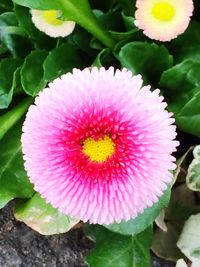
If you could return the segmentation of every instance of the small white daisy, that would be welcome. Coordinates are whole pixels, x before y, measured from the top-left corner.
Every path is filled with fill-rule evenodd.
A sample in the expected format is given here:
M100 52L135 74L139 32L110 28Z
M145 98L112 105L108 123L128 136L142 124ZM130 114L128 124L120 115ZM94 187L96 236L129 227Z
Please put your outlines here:
M137 9L135 13L135 24L139 29L143 30L144 34L150 38L161 41L169 41L175 38L184 32L188 26L193 12L193 0L137 0L136 5Z
M63 21L58 18L61 14L61 12L57 10L31 10L32 18L32 20L35 26L41 31L52 37L56 38L57 37L65 37L72 33L75 27L75 22L73 21Z

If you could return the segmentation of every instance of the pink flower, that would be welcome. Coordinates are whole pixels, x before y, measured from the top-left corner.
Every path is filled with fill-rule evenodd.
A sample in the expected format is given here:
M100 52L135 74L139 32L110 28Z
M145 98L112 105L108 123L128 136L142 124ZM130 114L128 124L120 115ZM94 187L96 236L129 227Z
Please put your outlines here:
M165 42L165 41L169 41L175 38L186 30L189 24L193 11L193 0L137 0L136 5L137 9L135 13L135 24L139 29L143 30L144 34L150 38L153 39Z
M37 191L56 208L62 212L91 223L108 224L134 218L146 208L152 206L163 193L172 179L171 170L175 168L174 159L170 154L176 150L177 142L173 140L176 135L172 114L165 110L167 105L159 94L159 90L150 91L150 86L141 87L142 83L141 75L133 76L131 72L125 69L115 71L112 67L107 70L94 68L81 70L76 69L51 83L35 100L35 104L30 107L23 127L22 144L26 170Z

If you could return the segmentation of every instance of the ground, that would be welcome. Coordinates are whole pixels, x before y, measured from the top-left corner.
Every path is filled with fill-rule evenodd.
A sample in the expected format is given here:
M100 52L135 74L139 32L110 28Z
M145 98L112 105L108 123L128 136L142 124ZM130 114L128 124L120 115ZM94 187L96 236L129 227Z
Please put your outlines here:
M0 211L0 267L87 267L85 260L86 253L95 245L90 240L85 237L80 229L71 231L65 234L50 236L44 236L37 233L29 228L24 224L15 220L12 214L12 205L10 205ZM172 265L164 262L154 257L152 267L171 267L175 265Z

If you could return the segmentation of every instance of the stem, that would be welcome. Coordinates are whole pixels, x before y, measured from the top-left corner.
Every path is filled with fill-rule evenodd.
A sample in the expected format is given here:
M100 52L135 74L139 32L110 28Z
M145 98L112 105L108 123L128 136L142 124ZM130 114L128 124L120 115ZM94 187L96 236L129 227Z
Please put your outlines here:
M0 117L0 141L4 136L13 126L16 122L18 122L25 113L30 105L33 101L33 98L26 98L24 101L19 104L14 108L10 111Z
M62 6L64 11L68 14L70 13L72 18L81 26L91 33L92 34L107 47L112 49L114 46L116 42L115 41L112 37L104 28L99 22L93 13L89 5L88 1L84 1L84 4L83 2L85 12L77 12L77 6L76 6L68 1L69 2L62 1Z
M114 47L115 43L115 41L109 33L101 26L99 22L96 18L93 13L91 13L91 17L84 17L84 21L82 18L82 20L79 24L87 30L92 34L107 47L111 49Z
M63 42L62 38L60 37L58 37L56 44L56 48L58 48Z

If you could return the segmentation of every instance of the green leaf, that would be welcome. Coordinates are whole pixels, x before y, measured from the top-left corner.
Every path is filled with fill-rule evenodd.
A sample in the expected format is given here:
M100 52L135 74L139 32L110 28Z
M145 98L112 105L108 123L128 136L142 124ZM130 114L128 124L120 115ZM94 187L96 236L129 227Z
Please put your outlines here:
M175 170L173 172L173 180L172 187L176 182L178 179L178 182L185 182L185 171L182 165L184 165L187 159L188 154L193 150L193 149L192 145L181 157L176 160L176 165L177 165Z
M66 215L62 214L56 209L51 206L51 205L46 203L44 199L40 197L40 196L37 192L30 200L22 201L18 202L15 208L14 214L17 220L23 221L25 223L30 227L41 234L46 235L50 235L64 233L70 230L73 226L79 222L79 219L74 219Z
M5 206L9 200L16 198L26 198L31 197L34 191L32 186L28 179L24 168L21 149L21 144L20 140L21 134L21 129L22 125L18 123L18 125L11 129L0 142L1 151L0 156L0 208Z
M12 12L7 12L0 15L0 30L1 34L0 35L0 39L4 45L9 50L13 57L23 57L28 53L29 53L32 47L32 45L28 39L24 37L25 35L24 31L18 26L18 22L14 13Z
M180 62L186 59L189 59L200 60L200 34L199 30L200 26L200 22L195 21L191 21L186 31L176 39L172 40L170 47L173 54L177 62Z
M200 91L200 87L196 88L195 88L194 92L197 91L199 92L193 96L192 99L188 101L188 102L178 114L175 114L176 122L177 125L181 130L186 132L198 136L196 137L200 137Z
M145 267L150 266L150 257L149 250L151 242L152 231L151 226L143 232L135 236L125 236L111 232L100 226L96 225L97 226L92 226L87 230L86 228L86 233L95 236L96 242L96 247L87 257L87 261L90 267Z
M0 13L5 13L3 12L11 11L13 7L13 4L11 0L1 0L0 5Z
M90 1L90 2L92 9L98 9L106 11L112 9L114 9L116 4L116 0L93 0L95 1Z
M24 91L22 87L21 80L21 74L20 76L21 68L23 66L19 66L21 67L18 67L14 73L13 77L13 81L11 91L13 92L14 96L20 95L24 94Z
M4 136L21 118L25 113L32 102L33 100L30 98L26 98L16 106L6 113L3 114L0 118L0 141Z
M96 55L96 51L91 48L90 45L91 40L92 36L89 32L86 31L81 27L77 25L74 30L73 33L74 34L69 35L68 38L69 43L74 44L72 45L78 48L78 49L83 51L88 54L88 55L93 57L94 56Z
M163 72L163 73L160 80L160 86L162 86L165 90L166 96L171 95L171 98L174 98L174 96L180 97L176 95L179 94L184 94L194 88L200 85L200 64L198 61L192 60L184 60L184 61Z
M8 51L7 47L4 46L4 44L0 43L0 54L1 58L3 54L4 54Z
M200 212L200 207L196 203L196 199L195 195L193 191L189 190L185 183L181 183L180 185L177 185L173 188L169 205L168 206L165 210L165 217L167 221L172 221L183 222L189 218L192 214L195 214Z
M67 72L69 72L74 68L82 68L85 64L82 57L82 54L77 50L70 44L66 43L66 44L52 50L49 54L44 62L44 80L49 81L51 81L58 77L59 77Z
M121 32L125 30L123 26L123 22L121 14L119 11L110 10L109 12L105 13L99 10L94 10L94 13L98 19L105 28L106 29L112 31L121 31Z
M133 16L127 16L123 11L122 13L122 17L124 22L125 28L126 26L127 31L132 31L130 30L137 29L139 28L136 28L135 23L134 25L134 20Z
M167 230L168 231L164 232L162 230L157 228L154 233L153 236L152 249L153 251L157 256L166 260L175 261L184 256L181 253L176 244L180 235L183 225L183 223L175 223L167 222Z
M176 122L179 128L184 131L195 135L200 137L200 106L199 102L200 98L200 64L198 61L190 60L186 60L181 63L171 68L163 73L160 82L160 86L164 88L164 92L166 97L169 104L169 109L175 114Z
M119 233L125 235L134 235L140 233L150 225L151 225L156 218L159 214L162 208L166 207L168 204L170 197L170 187L169 187L162 196L157 203L155 203L152 207L148 208L145 209L143 213L138 215L135 219L132 219L126 222L116 223L109 225L105 225L105 227L114 232Z
M12 85L14 77L13 76L17 68L22 64L22 60L18 58L8 58L1 60L0 65L0 109L3 109L8 107L12 99L13 94L13 90Z
M21 79L22 85L24 90L28 95L35 96L43 89L44 89L46 85L46 81L43 78L44 75L43 64L48 54L48 52L43 50L35 50L30 53L26 58L21 70Z
M134 15L134 11L135 13L136 6L135 4L136 0L119 0L119 2L123 9L125 14L133 17Z
M200 237L199 239L200 225L199 223L200 219L200 214L196 214L198 215L192 215L186 222L183 229L179 239L177 245L182 252L193 262L193 265L191 266L196 266L196 267L200 266Z
M113 62L113 58L111 53L109 49L106 48L104 49L99 53L95 59L95 60L92 65L93 66L100 67L105 66L109 65L107 66L113 65L109 63Z
M165 210L163 209L158 216L155 221L156 226L162 230L162 231L167 232L167 226L165 220Z
M194 158L189 167L188 170L186 178L186 182L189 189L195 191L200 191L200 145L199 145L195 147L193 151Z
M131 70L135 74L141 74L146 81L150 81L156 83L158 82L161 75L163 71L171 67L173 62L172 57L164 46L159 46L155 44L151 44L146 42L130 42L121 48L119 55L119 60L121 63L122 67L125 67Z
M52 10L50 9L55 9L59 10L60 8L60 1L46 0L39 0L35 1L31 0L14 0L13 2L18 4L24 6L34 9L38 9L43 10L48 9Z

